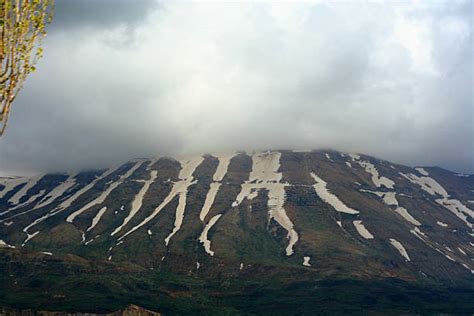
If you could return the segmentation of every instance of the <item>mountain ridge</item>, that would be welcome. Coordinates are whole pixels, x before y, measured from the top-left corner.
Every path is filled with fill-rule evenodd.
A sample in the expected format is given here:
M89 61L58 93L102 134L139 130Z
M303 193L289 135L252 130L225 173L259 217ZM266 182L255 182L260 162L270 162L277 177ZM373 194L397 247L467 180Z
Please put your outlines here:
M248 278L285 275L295 281L305 277L358 279L365 280L394 278L412 283L463 284L469 287L473 284L473 213L470 207L474 202L474 176L457 174L440 168L421 167L411 168L364 155L319 150L307 152L281 151L204 155L177 158L163 157L148 159L136 159L107 170L91 170L75 174L50 174L37 178L0 180L0 239L3 243L4 269L15 276L19 272L10 263L23 261L24 270L29 270L27 262L40 261L46 271L51 264L71 265L82 271L115 267L128 273L173 273L210 278L226 275L230 277ZM33 260L22 260L23 256L32 256Z

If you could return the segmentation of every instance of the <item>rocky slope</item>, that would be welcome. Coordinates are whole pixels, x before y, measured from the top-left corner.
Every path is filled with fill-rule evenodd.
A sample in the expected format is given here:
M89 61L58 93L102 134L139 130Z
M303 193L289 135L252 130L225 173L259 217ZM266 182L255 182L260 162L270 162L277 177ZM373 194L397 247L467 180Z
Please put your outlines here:
M84 268L115 267L119 270L150 271L214 277L225 275L245 278L280 273L363 279L380 278L394 278L410 282L437 282L445 284L473 284L474 224L474 176L458 174L438 168L410 168L367 156L329 151L296 152L292 151L268 151L255 153L215 154L177 158L137 159L107 170L81 172L77 174L50 174L29 178L0 178L0 234L5 272L14 275L19 267L11 262L41 261L45 270L54 262L73 262Z

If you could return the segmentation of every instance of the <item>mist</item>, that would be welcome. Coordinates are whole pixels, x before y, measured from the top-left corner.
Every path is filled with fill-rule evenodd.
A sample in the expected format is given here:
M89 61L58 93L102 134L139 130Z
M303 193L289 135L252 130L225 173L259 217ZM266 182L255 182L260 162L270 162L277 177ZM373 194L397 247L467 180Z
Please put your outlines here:
M221 2L80 1L57 0L55 17L44 42L44 56L15 101L6 134L0 141L0 172L10 174L61 171L104 167L136 157L243 150L327 148L368 154L407 165L439 166L459 172L474 173L474 149L472 5L470 1L383 3L358 1L354 4L333 2Z

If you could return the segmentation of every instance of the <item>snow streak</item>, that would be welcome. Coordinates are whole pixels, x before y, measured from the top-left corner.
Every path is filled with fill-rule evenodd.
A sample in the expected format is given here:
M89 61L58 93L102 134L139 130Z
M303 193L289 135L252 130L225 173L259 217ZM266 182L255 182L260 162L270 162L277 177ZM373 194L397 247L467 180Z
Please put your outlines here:
M286 255L290 257L294 252L293 248L299 238L292 222L287 215L284 208L285 196L285 187L289 184L281 183L282 173L278 172L280 165L281 152L266 152L252 154L252 170L249 176L249 180L241 185L241 190L236 199L231 206L237 207L245 198L251 200L257 196L259 190L264 189L268 190L268 200L267 205L269 209L269 223L272 218L288 232L287 237L289 243L286 249Z

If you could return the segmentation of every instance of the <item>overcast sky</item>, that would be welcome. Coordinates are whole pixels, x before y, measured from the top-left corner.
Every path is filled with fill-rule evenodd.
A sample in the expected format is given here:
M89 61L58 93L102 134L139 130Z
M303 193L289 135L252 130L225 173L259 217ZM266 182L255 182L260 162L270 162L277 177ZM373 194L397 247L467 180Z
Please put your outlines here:
M56 0L56 13L44 43L44 56L15 101L6 135L0 141L0 172L12 174L103 167L131 158L155 155L269 148L327 148L371 154L387 160L410 165L436 165L460 172L474 172L474 150L472 1L418 1L270 2L242 1L233 3L123 0Z

